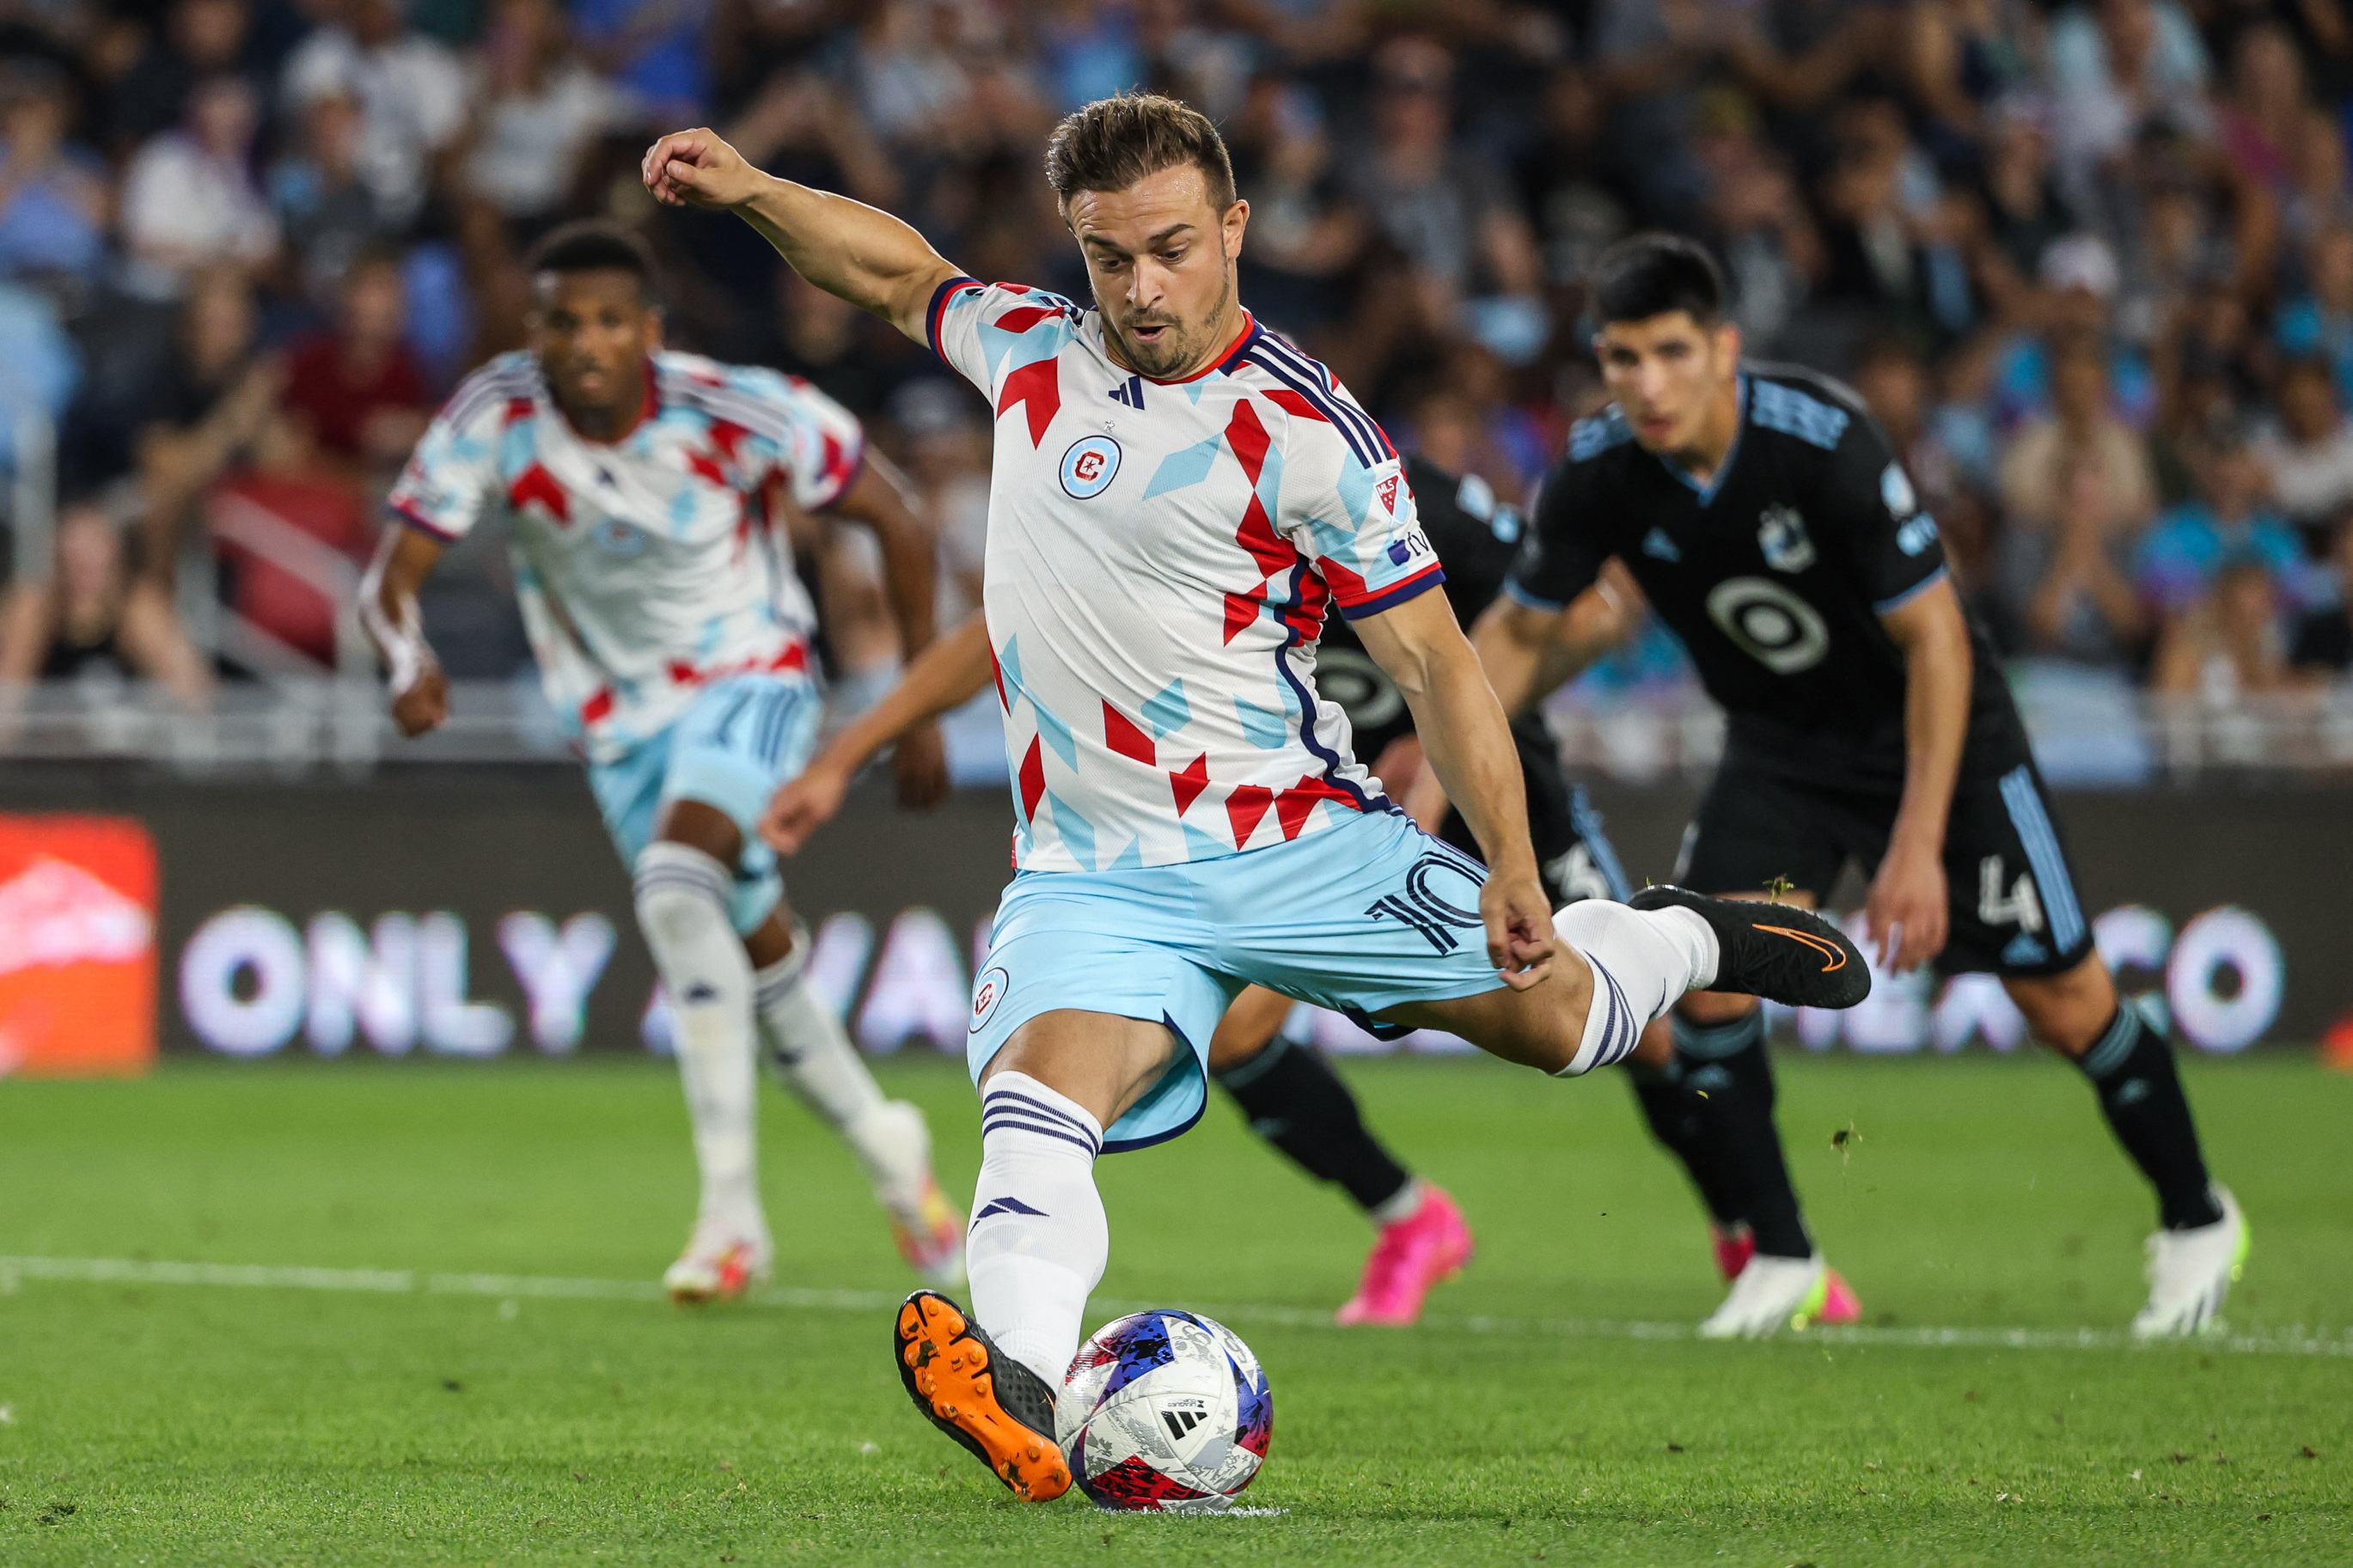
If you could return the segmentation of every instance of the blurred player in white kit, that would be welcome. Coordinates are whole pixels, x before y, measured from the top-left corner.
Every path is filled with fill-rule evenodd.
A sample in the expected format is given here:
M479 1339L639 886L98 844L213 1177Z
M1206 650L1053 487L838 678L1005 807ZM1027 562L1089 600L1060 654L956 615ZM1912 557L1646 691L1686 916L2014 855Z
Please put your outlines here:
M387 662L393 715L406 735L432 731L448 717L448 685L423 634L417 594L445 549L488 519L509 529L518 595L547 695L584 752L600 813L634 879L636 915L670 999L702 1189L692 1234L664 1283L681 1304L732 1298L769 1275L775 1253L757 1182L754 1089L759 1047L857 1154L908 1261L936 1283L962 1279L963 1219L933 1179L927 1126L913 1105L885 1100L829 1005L807 982L810 942L786 905L774 856L752 831L771 793L807 763L824 709L811 666L815 614L792 565L782 512L790 506L871 526L880 538L902 645L910 657L932 637L931 541L865 447L856 418L802 381L664 349L650 258L626 230L586 223L552 233L532 254L531 349L497 357L460 385L421 439L389 500L396 518L362 593L362 617ZM913 734L898 755L902 793L919 799L945 790L938 736Z

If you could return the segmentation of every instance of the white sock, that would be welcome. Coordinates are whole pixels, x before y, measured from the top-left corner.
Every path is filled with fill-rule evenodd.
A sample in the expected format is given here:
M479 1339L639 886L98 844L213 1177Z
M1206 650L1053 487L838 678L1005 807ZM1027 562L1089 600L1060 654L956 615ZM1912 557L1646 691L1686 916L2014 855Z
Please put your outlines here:
M812 941L805 928L796 928L794 946L786 957L753 974L755 1015L770 1056L786 1084L848 1142L875 1189L891 1200L911 1207L919 1201L929 1169L929 1134L921 1112L910 1104L887 1100L831 1007L805 980Z
M696 847L658 840L642 850L634 868L637 916L677 1018L677 1052L702 1178L701 1220L743 1226L745 1235L763 1235L764 1224L757 1188L754 1096L755 1073L750 963L728 913L733 878L723 864Z
M1687 991L1705 987L1715 979L1718 952L1714 931L1697 913L1681 907L1641 911L1609 900L1587 899L1569 905L1553 918L1556 933L1583 957L1594 973L1593 992L1577 1055L1558 1076L1572 1076L1619 1061L1632 1052L1648 1023L1665 1015Z
M1425 1195L1425 1188L1419 1177L1409 1177L1407 1183L1389 1199L1367 1211L1370 1218L1377 1224L1385 1227L1409 1218L1419 1209Z
M1080 1342L1085 1302L1108 1263L1108 1222L1092 1174L1103 1131L1095 1119L1074 1101L1023 1073L1005 1070L988 1079L982 1092L983 1156L966 1247L973 1316L1004 1352L1033 1369L1057 1392Z

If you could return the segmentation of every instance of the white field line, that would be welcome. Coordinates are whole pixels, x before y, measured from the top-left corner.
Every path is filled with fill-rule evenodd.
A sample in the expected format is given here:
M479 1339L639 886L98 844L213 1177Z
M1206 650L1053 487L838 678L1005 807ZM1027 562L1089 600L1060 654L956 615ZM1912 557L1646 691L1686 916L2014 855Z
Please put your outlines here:
M0 1294L13 1293L26 1280L290 1289L350 1293L661 1301L665 1293L657 1281L125 1259L0 1256ZM2118 1330L1853 1326L1814 1328L1801 1336L1804 1342L1905 1349L2115 1350L2141 1348ZM1421 1330L1472 1334L1532 1334L1586 1339L1680 1341L1696 1337L1689 1324L1430 1314L1420 1320ZM2180 1343L2200 1350L2256 1354L2353 1357L2353 1331L2299 1328L2209 1336ZM880 1292L767 1286L752 1292L750 1305L800 1310L881 1312L897 1305L899 1297ZM1333 1329L1329 1312L1274 1305L1226 1304L1197 1308L1219 1319L1297 1329ZM1099 1310L1140 1310L1155 1303L1098 1300Z

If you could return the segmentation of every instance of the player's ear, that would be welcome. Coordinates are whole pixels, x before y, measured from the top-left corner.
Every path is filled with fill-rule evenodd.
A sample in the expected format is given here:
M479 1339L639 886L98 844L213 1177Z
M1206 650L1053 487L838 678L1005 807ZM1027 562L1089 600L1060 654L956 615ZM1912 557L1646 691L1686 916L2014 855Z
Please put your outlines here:
M647 309L649 346L653 349L659 349L664 346L664 336L666 322L665 313L659 305L651 305Z
M1247 200L1238 197L1225 211L1220 221L1223 253L1229 262L1237 259L1240 252L1250 208Z
M1737 365L1741 357L1743 343L1741 329L1727 318L1720 323L1715 331L1716 347L1720 363Z

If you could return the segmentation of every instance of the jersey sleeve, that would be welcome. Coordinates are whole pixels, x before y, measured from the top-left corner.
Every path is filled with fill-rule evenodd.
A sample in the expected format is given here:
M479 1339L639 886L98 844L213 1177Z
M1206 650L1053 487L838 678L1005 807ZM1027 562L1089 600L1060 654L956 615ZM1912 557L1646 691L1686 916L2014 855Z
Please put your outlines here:
M1071 300L1043 290L1011 283L983 284L966 276L944 281L935 292L926 316L929 344L944 362L979 389L997 410L1023 394L1022 385L1008 386L1022 370L1054 359L1077 332L1082 312Z
M1613 551L1603 539L1600 521L1590 506L1582 466L1570 458L1556 464L1542 486L1532 524L1526 529L1516 561L1504 585L1504 593L1518 602L1541 610L1559 610L1597 580L1602 566Z
M1281 479L1284 498L1298 498L1303 510L1283 519L1284 532L1326 584L1343 615L1350 621L1386 611L1444 583L1444 574L1424 527L1403 464L1375 424L1351 403L1314 420L1294 413Z
M1817 503L1829 535L1844 538L1858 582L1876 614L1891 613L1946 574L1946 562L1935 520L1921 508L1910 479L1876 420L1857 416L1831 454L1825 472L1825 493Z
M526 386L502 357L462 383L427 427L387 499L387 507L402 522L450 543L468 536L501 489L497 459L500 438L518 401L527 412L531 405Z
M851 486L864 459L865 437L861 423L848 409L805 380L758 367L729 366L726 372L733 390L752 405L773 415L751 426L745 450L738 455L747 489L758 489L773 479L782 480L795 503L806 510L822 510L836 504Z

